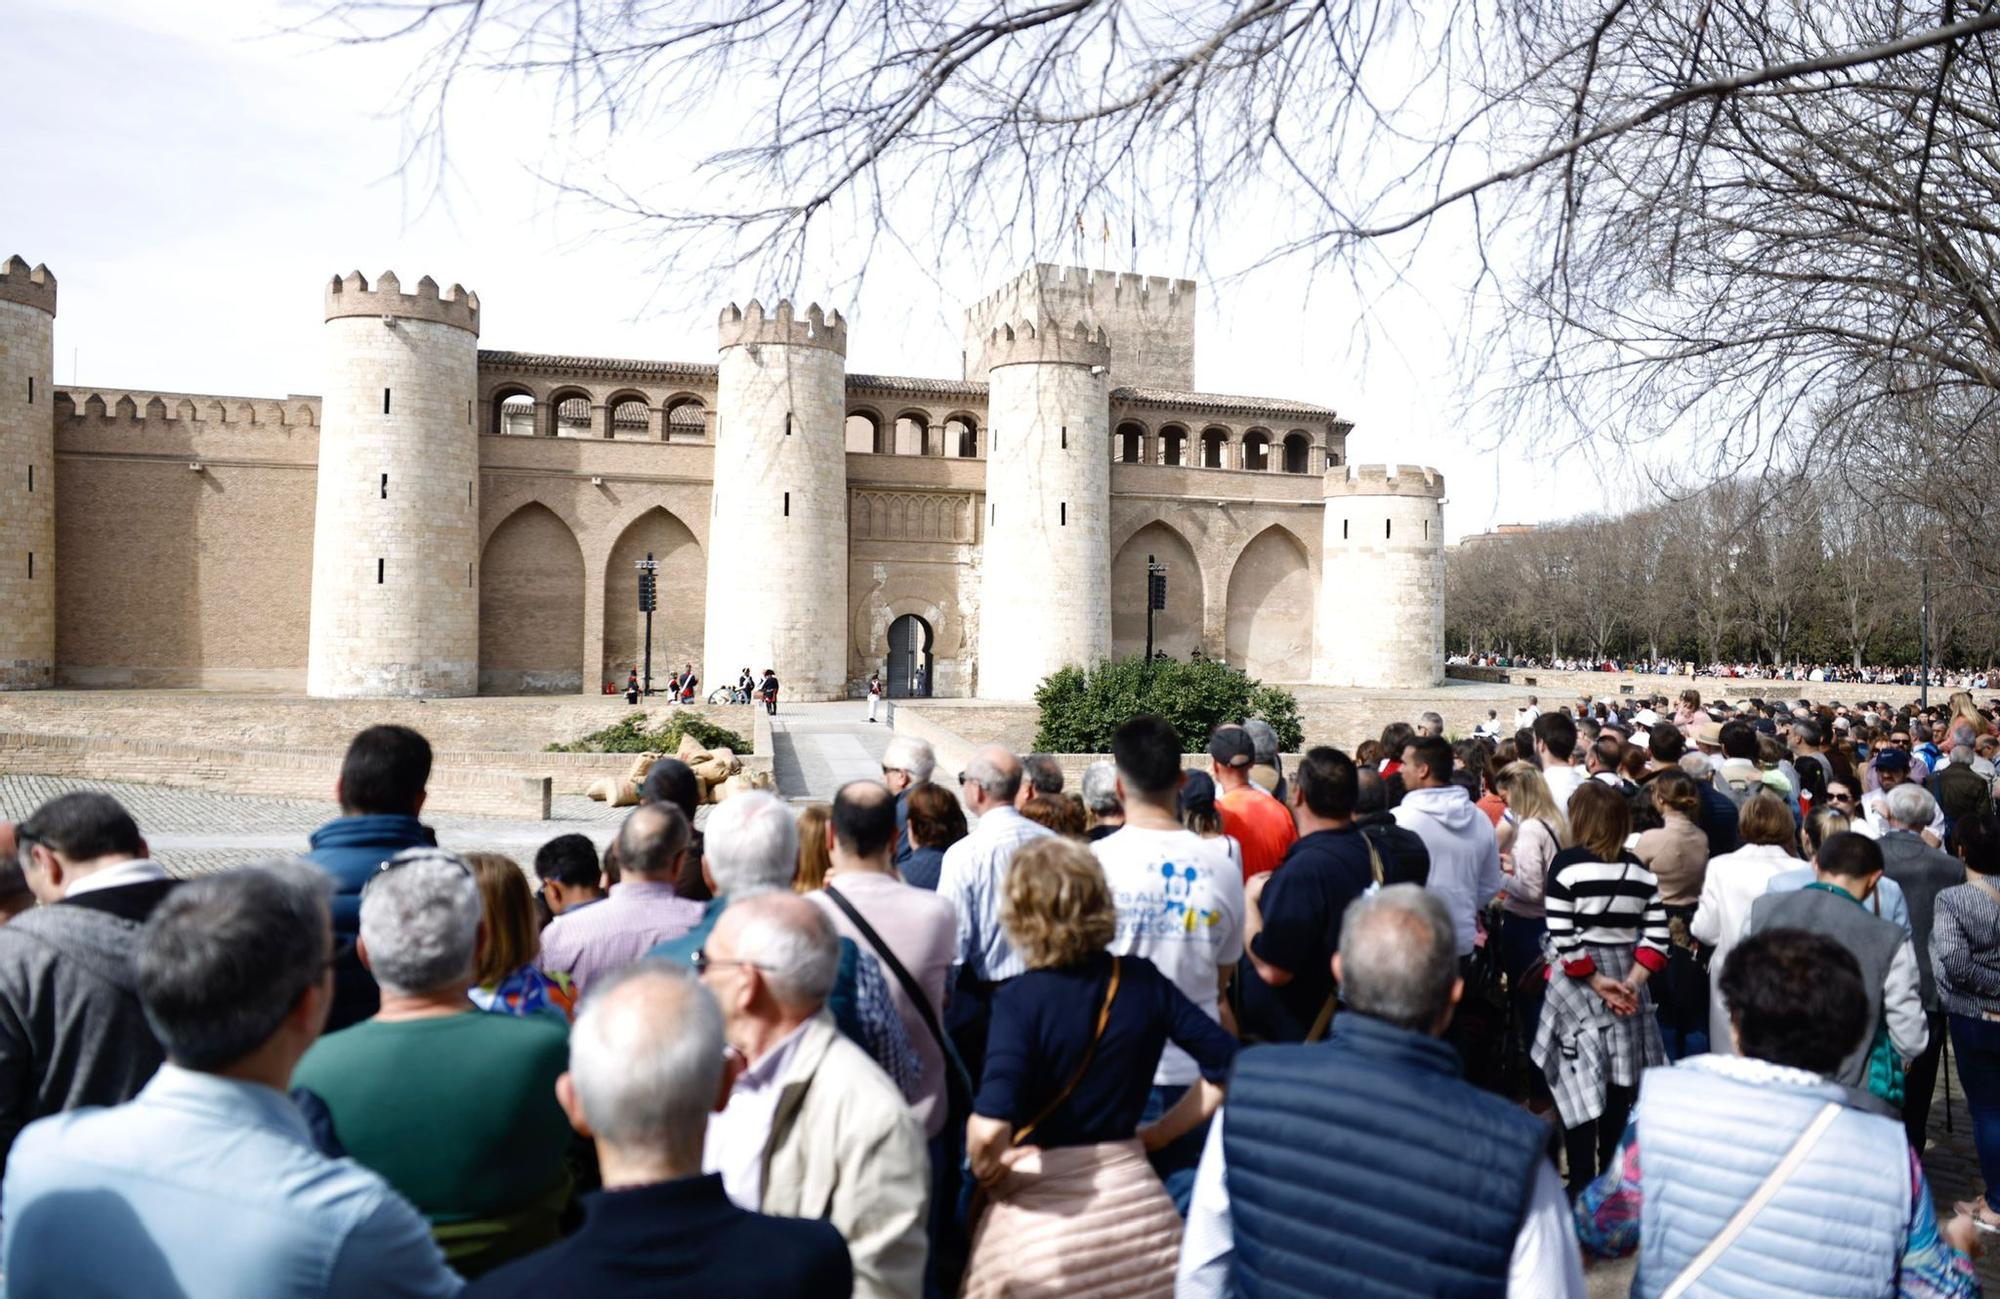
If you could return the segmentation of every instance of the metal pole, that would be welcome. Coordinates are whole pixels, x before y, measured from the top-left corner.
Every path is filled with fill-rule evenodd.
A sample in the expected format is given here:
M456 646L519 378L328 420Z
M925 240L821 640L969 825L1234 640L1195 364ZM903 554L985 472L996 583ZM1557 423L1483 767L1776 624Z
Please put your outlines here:
M645 611L642 696L649 697L651 692L650 681L653 612L648 601L648 607ZM656 575L657 565L652 552L647 552L644 568L646 572Z
M1146 637L1145 661L1149 664L1154 660L1154 617L1155 613L1152 592L1155 558L1153 554L1148 554L1145 572Z

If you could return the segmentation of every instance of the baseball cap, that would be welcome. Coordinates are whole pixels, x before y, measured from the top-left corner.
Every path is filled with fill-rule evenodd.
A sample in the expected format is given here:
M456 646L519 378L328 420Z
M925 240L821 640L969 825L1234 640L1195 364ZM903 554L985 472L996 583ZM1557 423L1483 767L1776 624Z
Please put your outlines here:
M1874 766L1877 771L1892 771L1905 772L1909 770L1909 756L1904 751L1894 748L1881 748L1875 755Z
M1206 748L1210 757L1226 766L1247 768L1254 763L1254 747L1250 736L1241 726L1227 725L1216 728Z
M1645 708L1638 711L1633 720L1636 724L1649 728L1659 723L1661 719L1659 714L1653 708Z

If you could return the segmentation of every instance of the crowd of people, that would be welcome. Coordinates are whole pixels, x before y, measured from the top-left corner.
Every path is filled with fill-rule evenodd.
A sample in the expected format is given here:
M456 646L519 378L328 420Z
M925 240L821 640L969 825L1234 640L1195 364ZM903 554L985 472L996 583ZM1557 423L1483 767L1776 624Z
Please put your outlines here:
M1819 683L1924 685L1927 671L1919 665L1857 665L1845 662L1792 662L1783 664L1742 661L1640 658L1548 657L1530 655L1458 654L1447 656L1447 665L1561 671ZM1928 685L1937 688L1983 690L2000 688L2000 669L1948 669L1933 665L1928 671Z
M106 793L64 793L0 835L0 1267L10 1295L365 1296L727 1295L892 1297L1478 1295L1580 1299L1588 1262L1637 1255L1635 1295L1974 1296L1981 1236L2000 1229L2000 706L1961 694L1934 710L1825 702L1706 701L1695 693L1529 707L1454 741L1436 713L1289 757L1262 721L1217 726L1192 766L1167 720L1133 717L1074 785L1057 759L986 745L948 780L925 742L894 734L879 773L802 808L751 790L696 814L693 773L665 758L604 851L575 833L550 839L531 861L442 850L422 818L432 752L416 731L377 725L354 737L335 792L342 809L303 852L181 882L152 860L138 824ZM1939 1216L1921 1158L1948 1040L1988 1191Z

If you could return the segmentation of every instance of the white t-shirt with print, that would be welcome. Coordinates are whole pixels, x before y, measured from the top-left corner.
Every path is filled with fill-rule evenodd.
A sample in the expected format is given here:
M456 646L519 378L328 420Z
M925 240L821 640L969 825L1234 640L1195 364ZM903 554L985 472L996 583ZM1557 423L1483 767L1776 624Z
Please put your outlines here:
M1092 845L1112 892L1117 911L1117 932L1108 950L1150 959L1198 1008L1219 1021L1218 967L1233 965L1242 958L1245 899L1241 869L1231 860L1226 839L1206 840L1187 830L1159 830L1127 826ZM1193 1058L1170 1042L1164 1047L1154 1085L1191 1085L1201 1076Z

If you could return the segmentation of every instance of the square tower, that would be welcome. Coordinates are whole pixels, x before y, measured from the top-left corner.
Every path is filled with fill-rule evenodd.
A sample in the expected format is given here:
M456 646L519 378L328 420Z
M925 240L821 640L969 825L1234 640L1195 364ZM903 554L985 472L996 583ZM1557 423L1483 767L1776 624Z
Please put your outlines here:
M1196 284L1192 281L1039 263L967 309L964 342L964 379L979 382L988 379L990 341L996 329L1023 321L1077 323L1104 331L1110 340L1110 386L1194 392Z

